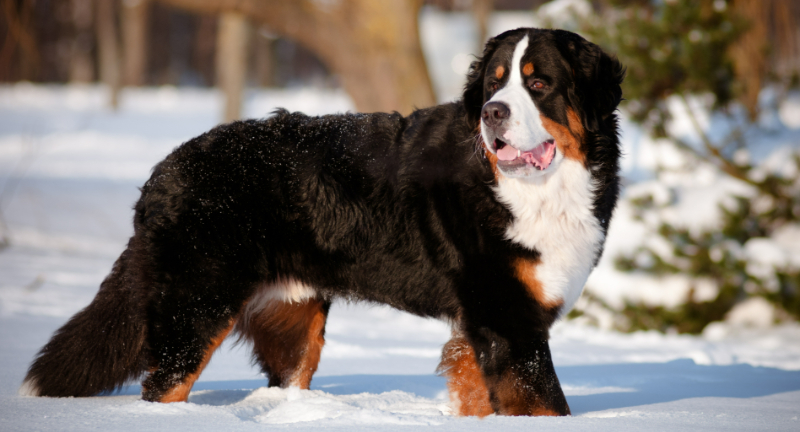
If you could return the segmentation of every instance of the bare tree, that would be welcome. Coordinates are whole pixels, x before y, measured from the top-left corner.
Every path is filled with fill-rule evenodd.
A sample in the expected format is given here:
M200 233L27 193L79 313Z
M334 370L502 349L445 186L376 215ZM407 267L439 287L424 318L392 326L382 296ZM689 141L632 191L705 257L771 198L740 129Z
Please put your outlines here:
M240 12L251 20L266 25L276 33L295 40L313 52L337 75L360 111L398 111L408 114L413 108L433 105L435 99L421 47L417 23L422 0L387 1L365 0L314 1L310 0L160 0L171 5L202 13Z
M743 89L741 99L753 120L757 116L759 96L771 66L776 66L776 72L788 82L797 68L797 64L791 64L792 60L796 62L800 53L799 37L796 18L791 9L794 0L734 0L731 4L739 16L749 21L750 25L745 36L741 37L729 50L734 62L734 69Z
M11 0L0 0L2 7L2 14L0 20L4 21L6 33L3 37L0 47L0 76L7 79L13 77L31 80L36 78L40 63L39 52L35 36L34 10L31 2L19 2ZM19 47L19 55L16 54Z
M100 80L107 85L110 93L110 104L113 109L118 108L118 97L121 83L119 46L116 21L115 3L107 0L98 0L95 2L96 20L96 33L98 48L99 72Z
M218 85L224 94L226 99L223 116L225 122L229 122L240 118L243 91L246 77L247 63L246 55L248 30L246 18L239 12L226 12L220 15L217 37L216 73Z
M275 37L265 32L269 31L263 27L254 32L253 42L251 50L252 56L254 62L253 67L254 79L260 87L270 87L275 85L275 69L274 65L275 45Z
M94 15L93 0L71 0L71 19L73 26L73 35L70 48L70 69L69 80L72 82L86 83L94 81L94 59L92 55L95 40L94 36L93 27Z
M484 44L488 38L488 20L494 8L494 0L472 0L471 7L472 13L478 25L479 46L477 52L481 52Z
M122 0L121 20L123 51L123 84L127 86L139 86L144 84L147 65L147 31L150 0Z

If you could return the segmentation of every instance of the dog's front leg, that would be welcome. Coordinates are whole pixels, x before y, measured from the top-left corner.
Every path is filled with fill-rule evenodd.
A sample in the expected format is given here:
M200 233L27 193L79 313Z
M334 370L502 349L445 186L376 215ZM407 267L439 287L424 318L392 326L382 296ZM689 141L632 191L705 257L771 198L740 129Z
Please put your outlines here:
M555 372L553 365L546 332L520 332L528 334L505 337L486 327L467 328L469 338L475 352L476 359L482 371L492 407L496 413L503 415L527 415L536 416L545 415L554 416L570 414L570 410Z

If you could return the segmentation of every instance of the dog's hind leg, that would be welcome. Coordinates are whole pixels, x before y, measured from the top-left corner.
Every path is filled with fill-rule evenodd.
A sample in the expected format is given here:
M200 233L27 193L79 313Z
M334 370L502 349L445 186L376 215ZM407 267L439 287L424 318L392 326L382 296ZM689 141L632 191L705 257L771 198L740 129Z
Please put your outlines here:
M156 368L143 384L143 399L151 401L156 401L164 403L177 402L183 402L187 401L191 389L196 381L216 350L221 344L235 325L232 321L228 326L219 331L217 335L211 338L206 344L206 348L201 354L198 361L190 362L188 369L193 369L191 372L184 374L179 373L173 376L175 378L165 380L162 378L167 375L164 371L168 369ZM162 385L156 384L158 381L170 383L165 391ZM182 379L174 379L180 375L184 375Z
M489 398L489 394L480 367L477 363L474 350L461 332L454 329L452 338L444 345L441 362L436 371L447 378L447 386L454 410L457 415L483 417L494 413Z
M199 281L205 276L201 270L194 275L175 278L170 286L163 290L159 289L148 310L149 318L148 339L151 357L151 373L142 384L142 396L144 400L162 402L175 402L186 401L192 387L216 350L233 328L243 306L248 290L240 287L250 286L226 272L220 272L218 278L205 274L208 279L204 282Z
M259 310L249 313L240 322L239 330L244 337L252 341L254 358L269 378L269 386L289 387L296 386L302 389L308 389L313 375L317 368L324 343L324 330L330 305L330 301L317 298L309 298L301 301L287 302L276 299L269 302Z

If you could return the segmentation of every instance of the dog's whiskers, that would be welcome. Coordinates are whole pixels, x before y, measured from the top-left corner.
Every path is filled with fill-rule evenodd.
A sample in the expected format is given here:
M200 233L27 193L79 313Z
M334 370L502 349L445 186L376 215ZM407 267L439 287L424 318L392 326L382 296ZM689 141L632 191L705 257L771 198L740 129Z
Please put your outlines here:
M482 137L479 131L475 136L464 141L463 142L469 141L471 139L475 141L474 149L473 153L469 160L470 160L480 152L483 154L484 147L482 144Z

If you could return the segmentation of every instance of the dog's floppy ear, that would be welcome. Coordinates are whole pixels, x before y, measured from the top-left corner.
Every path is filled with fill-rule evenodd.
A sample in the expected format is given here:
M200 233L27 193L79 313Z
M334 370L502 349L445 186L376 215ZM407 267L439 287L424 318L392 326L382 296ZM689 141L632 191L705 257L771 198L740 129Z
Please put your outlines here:
M621 84L625 75L625 70L616 57L609 55L596 45L572 33L568 33L566 43L567 55L575 80L575 87L569 91L570 101L573 107L581 109L585 128L591 131L598 131L604 122L616 109L622 99Z
M472 129L476 129L478 126L484 101L484 87L486 63L489 62L500 42L506 36L504 34L491 39L486 43L482 57L471 63L463 93L463 104L466 110L468 126Z

